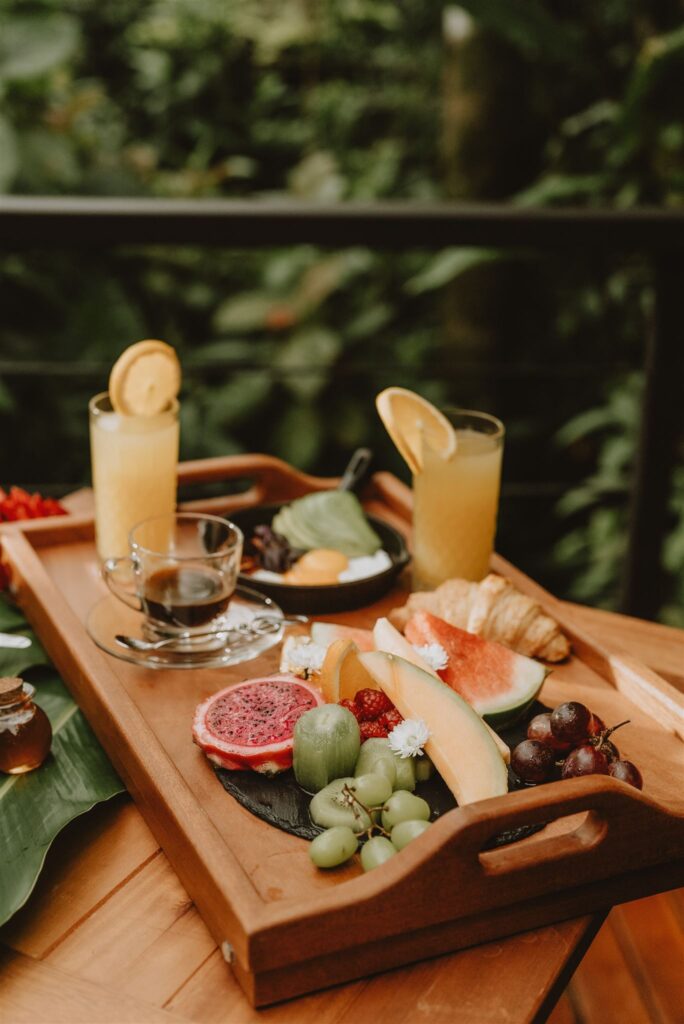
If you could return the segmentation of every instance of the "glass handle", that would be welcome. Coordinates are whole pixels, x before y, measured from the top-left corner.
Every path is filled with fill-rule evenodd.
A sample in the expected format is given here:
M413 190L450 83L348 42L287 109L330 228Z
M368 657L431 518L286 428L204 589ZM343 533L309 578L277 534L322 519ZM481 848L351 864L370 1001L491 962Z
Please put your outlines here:
M135 562L130 556L121 556L123 557L110 558L105 561L102 568L102 575L105 582L112 593L127 605L137 611L142 611L142 604L135 590L135 580L134 576Z

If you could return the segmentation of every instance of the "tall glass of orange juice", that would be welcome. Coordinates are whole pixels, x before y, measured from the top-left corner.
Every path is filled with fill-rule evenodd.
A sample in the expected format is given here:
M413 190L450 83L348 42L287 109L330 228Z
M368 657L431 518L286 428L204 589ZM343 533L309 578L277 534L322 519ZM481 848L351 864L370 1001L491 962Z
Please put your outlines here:
M444 414L451 424L456 436L452 452L432 446L430 432L421 435L421 456L413 476L414 511L413 516L413 582L416 589L432 589L447 579L457 577L479 582L487 573L494 542L499 496L504 434L503 423L488 414L464 410L446 410Z
M176 488L179 439L178 402L174 397L165 409L154 415L124 415L113 408L109 394L105 392L94 397L89 404L92 474L95 504L96 544L100 560L129 554L128 534L137 523L154 516L172 516L176 506Z

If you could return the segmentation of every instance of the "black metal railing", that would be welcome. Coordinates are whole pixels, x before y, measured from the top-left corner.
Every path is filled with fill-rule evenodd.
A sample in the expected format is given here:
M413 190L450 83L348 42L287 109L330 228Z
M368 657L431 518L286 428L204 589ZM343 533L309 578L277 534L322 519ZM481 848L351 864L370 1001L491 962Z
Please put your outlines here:
M174 244L244 248L306 243L331 248L360 245L378 249L440 248L447 246L491 246L521 249L615 251L639 253L651 260L655 285L655 308L644 356L645 384L637 456L633 474L628 552L625 563L622 610L651 618L663 602L664 581L661 554L667 524L669 495L684 402L684 334L680 320L684 299L684 213L671 210L529 209L505 205L384 203L330 205L280 201L184 200L0 196L0 248L49 247L95 247L138 244Z
M3 247L41 245L186 244L245 248L307 243L332 248L361 245L377 248L438 248L451 245L494 246L554 249L592 247L652 252L684 249L684 214L659 208L618 211L594 209L535 209L505 205L390 202L333 204L256 200L164 200L158 199L0 196L0 243Z

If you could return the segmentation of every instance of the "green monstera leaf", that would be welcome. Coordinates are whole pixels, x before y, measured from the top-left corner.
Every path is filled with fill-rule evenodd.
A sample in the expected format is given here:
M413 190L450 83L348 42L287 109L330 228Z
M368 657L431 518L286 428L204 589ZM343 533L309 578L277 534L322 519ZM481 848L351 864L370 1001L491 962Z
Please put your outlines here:
M53 731L52 752L39 769L23 775L0 775L0 925L7 921L29 898L45 861L50 845L66 824L95 805L123 791L124 787L86 721L21 615L6 601L0 599L0 631L21 633L32 637L32 646L24 650L0 649L0 676L20 674L36 688L35 700L49 716Z

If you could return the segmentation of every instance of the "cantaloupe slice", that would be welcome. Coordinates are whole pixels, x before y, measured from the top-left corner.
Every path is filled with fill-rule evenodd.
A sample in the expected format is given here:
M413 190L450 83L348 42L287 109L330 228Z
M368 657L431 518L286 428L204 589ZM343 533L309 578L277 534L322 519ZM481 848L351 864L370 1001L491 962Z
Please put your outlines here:
M376 650L383 651L405 659L424 671L439 679L438 673L432 669L402 634L385 618L381 618L376 621L373 631L373 636ZM510 748L486 722L484 722L506 763L510 763Z
M332 642L338 639L347 639L353 641L361 652L373 650L373 639L371 631L357 627L352 627L335 623L321 622L314 622L311 627L311 638L316 644L328 648Z
M337 703L343 699L352 700L358 691L365 688L378 689L379 685L374 678L362 664L359 659L359 651L354 642L348 639L340 638L329 645L321 670L319 684L327 703Z
M506 765L488 729L474 710L448 686L435 677L403 659L380 651L360 654L359 659L405 718L422 719L428 726L430 736L425 749L442 777L453 793L459 805L502 795L509 791Z
M436 673L388 619L383 617L377 620L373 629L373 638L375 650L386 652L405 659L425 671L436 676Z

